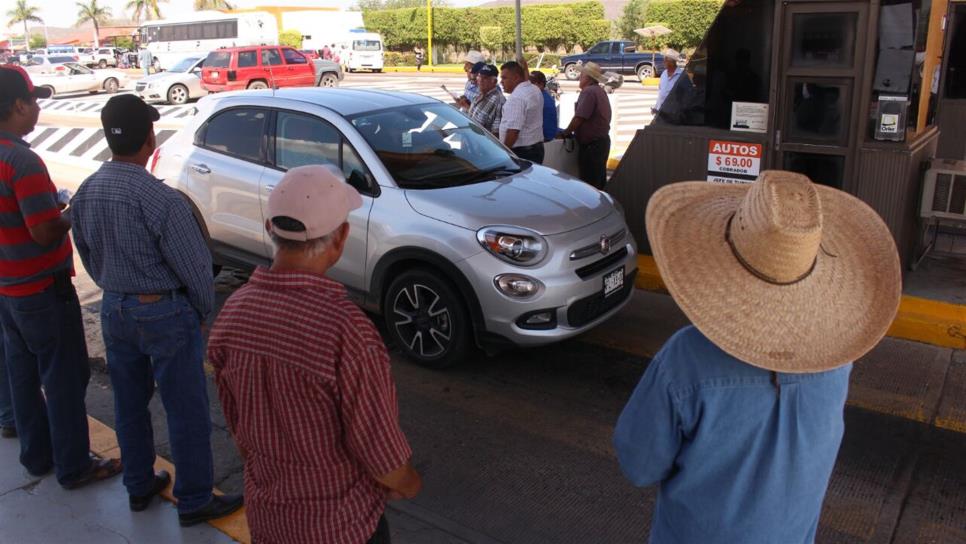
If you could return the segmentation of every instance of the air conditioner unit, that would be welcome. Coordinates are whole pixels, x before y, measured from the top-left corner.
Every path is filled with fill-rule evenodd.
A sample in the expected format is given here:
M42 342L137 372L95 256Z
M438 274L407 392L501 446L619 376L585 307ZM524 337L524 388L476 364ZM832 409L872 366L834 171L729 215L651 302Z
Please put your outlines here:
M921 202L920 217L924 218L941 220L966 221L966 161L944 160L937 159L932 162L925 175Z

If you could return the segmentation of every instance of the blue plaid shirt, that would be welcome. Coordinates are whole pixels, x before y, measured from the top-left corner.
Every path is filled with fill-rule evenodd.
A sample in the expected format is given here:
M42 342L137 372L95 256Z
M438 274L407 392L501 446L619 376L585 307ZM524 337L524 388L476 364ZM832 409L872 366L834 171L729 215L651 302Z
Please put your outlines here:
M214 295L211 256L197 222L188 205L176 191L164 184L140 166L122 162L105 162L100 169L84 181L71 201L72 230L76 246L84 266L97 285L106 291L133 294L147 294L184 289L192 305L204 320L213 309Z

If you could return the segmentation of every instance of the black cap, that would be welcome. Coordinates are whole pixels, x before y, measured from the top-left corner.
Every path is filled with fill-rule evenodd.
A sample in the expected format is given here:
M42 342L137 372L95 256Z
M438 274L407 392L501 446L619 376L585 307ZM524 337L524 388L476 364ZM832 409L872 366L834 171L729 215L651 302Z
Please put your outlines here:
M40 98L48 98L51 94L51 89L47 87L34 87L27 73L22 67L13 65L2 65L0 68L0 103L11 103L18 99L28 100L33 97Z
M148 134L153 128L153 123L160 119L160 115L157 109L147 104L138 96L131 94L113 96L107 103L101 112L101 119L106 139L112 151L121 155L133 155L142 147L147 138Z
M472 67L470 71L471 74L478 74L486 65L486 63L482 61L475 63Z
M485 65L478 71L478 75L485 76L495 77L499 75L499 71L497 69L494 65Z

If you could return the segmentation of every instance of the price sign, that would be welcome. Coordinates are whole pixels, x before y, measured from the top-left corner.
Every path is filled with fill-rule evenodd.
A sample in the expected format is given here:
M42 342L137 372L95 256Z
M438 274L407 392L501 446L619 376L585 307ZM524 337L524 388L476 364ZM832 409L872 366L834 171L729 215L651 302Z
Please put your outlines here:
M760 172L763 149L761 144L738 142L711 140L709 146L707 181L721 183L749 183L756 180Z

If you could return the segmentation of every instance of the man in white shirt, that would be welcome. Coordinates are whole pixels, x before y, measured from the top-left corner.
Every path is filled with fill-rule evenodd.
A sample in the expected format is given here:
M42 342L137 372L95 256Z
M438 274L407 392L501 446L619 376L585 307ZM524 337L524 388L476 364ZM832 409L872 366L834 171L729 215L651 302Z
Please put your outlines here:
M678 58L677 54L669 52L665 56L665 70L661 73L660 78L657 101L655 106L652 110L652 113L657 114L676 83L682 72L677 66Z
M509 95L503 107L502 119L499 130L499 139L520 158L541 164L544 158L543 131L543 96L539 88L528 81L527 72L521 64L511 60L501 66L501 83L503 88Z

